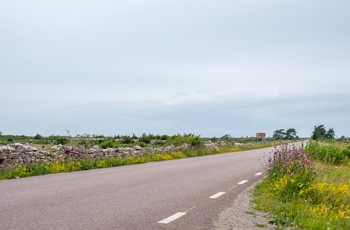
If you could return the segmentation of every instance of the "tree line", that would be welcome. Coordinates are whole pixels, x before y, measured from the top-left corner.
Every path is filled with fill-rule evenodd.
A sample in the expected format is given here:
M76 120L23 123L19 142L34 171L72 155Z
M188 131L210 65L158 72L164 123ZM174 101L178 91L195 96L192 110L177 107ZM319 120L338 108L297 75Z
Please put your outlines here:
M329 128L327 131L325 127L322 123L322 125L315 126L311 136L311 139L315 140L320 139L334 139L335 137L335 132L333 128ZM286 130L284 129L279 129L274 131L272 137L277 140L292 140L299 139L298 135L297 137L297 131L294 129L296 128L290 128ZM339 139L347 139L345 138L347 137L343 136Z

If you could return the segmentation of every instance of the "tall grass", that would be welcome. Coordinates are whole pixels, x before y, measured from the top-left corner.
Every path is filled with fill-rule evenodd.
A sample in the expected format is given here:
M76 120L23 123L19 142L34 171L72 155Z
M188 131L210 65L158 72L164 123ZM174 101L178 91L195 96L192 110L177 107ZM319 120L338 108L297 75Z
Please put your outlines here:
M327 162L336 164L346 162L350 160L350 144L348 143L336 142L334 141L330 142L326 142L310 141L307 146L305 150L310 156L312 158L315 160L320 161L325 161Z

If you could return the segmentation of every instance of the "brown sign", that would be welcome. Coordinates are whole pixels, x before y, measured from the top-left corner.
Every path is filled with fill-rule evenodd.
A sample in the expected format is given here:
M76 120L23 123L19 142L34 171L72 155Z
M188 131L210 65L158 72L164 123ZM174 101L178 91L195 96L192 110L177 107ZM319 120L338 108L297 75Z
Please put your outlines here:
M256 136L257 138L261 138L266 137L266 133L256 133Z

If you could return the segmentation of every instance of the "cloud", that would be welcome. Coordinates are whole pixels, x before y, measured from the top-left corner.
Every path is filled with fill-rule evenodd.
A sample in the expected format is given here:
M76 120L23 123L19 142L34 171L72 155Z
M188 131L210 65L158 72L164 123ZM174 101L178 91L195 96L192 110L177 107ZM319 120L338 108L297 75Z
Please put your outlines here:
M149 102L143 103L139 102L131 103L99 103L79 104L41 113L36 113L20 116L14 112L11 117L5 117L5 120L15 118L15 122L5 125L2 132L5 133L9 130L21 131L35 134L39 132L46 135L51 135L52 129L64 135L66 129L79 134L102 134L109 135L126 134L130 135L134 133L139 135L143 133L165 134L188 133L195 133L204 136L221 136L227 134L234 136L254 136L256 132L266 132L270 137L275 129L283 129L294 128L298 131L298 135L306 137L310 135L315 125L324 124L327 128L334 127L337 136L349 135L347 127L341 122L350 115L350 94L329 94L327 95L317 95L304 97L260 98L230 99L208 102L191 102L179 104L169 104Z
M349 74L350 32L345 29L350 22L348 1L321 2L317 1L231 1L227 0L211 1L108 1L68 1L50 2L38 0L19 5L9 1L0 2L0 28L4 35L0 37L0 65L2 109L1 131L5 133L52 134L78 129L79 133L99 133L108 135L122 133L158 133L195 132L206 136L230 134L234 136L250 136L259 131L266 131L270 136L274 129L295 127L302 137L309 135L314 125L323 124L349 136L347 123L350 79Z

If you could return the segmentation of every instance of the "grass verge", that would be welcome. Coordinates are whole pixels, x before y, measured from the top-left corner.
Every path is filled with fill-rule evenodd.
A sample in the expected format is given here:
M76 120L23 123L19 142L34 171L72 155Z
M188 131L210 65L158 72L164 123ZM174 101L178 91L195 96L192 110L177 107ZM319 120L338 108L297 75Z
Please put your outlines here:
M267 166L268 170L267 177L262 183L255 187L253 200L256 204L255 208L267 212L271 223L276 224L279 229L350 229L350 163L346 153L349 146L335 142L328 144L322 143L310 142L305 149L296 149L292 146L284 145L280 148L276 148L272 157L268 159Z

